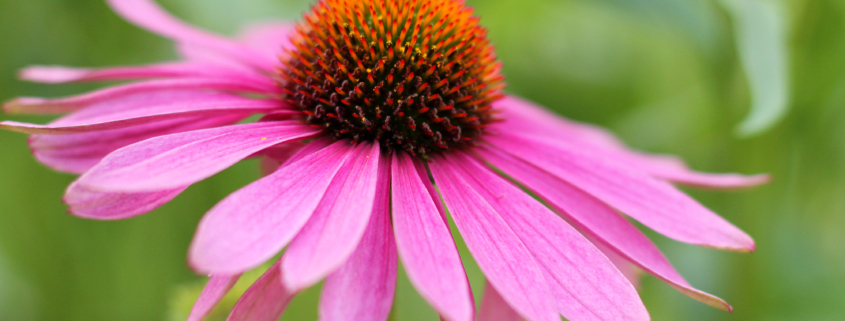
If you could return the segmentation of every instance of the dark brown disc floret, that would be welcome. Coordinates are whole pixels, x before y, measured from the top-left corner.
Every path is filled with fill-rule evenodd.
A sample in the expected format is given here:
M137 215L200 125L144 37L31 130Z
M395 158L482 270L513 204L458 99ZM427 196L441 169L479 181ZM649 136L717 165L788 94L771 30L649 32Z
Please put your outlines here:
M501 68L494 51L471 9L458 0L322 0L305 15L292 40L295 49L288 53L279 72L287 101L302 110L310 123L324 129L339 139L358 141L378 140L386 150L403 150L424 158L430 153L473 144L489 123L499 120L491 103L501 98L504 85Z

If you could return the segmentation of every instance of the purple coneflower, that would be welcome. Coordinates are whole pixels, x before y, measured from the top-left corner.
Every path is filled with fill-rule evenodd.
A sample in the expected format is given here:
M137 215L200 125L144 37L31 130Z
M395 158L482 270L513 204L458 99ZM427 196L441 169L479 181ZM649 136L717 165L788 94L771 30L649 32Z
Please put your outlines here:
M183 62L101 69L30 67L21 72L24 79L52 83L88 81L140 80L78 96L57 99L19 98L3 106L11 113L70 113L47 126L3 121L2 128L31 134L30 143L37 159L56 170L82 174L68 189L64 199L76 216L104 220L123 219L146 213L178 196L184 189L248 157L263 157L268 175L228 196L202 219L189 252L190 266L211 277L189 319L200 320L231 287L241 273L259 266L286 249L282 257L244 294L230 315L231 320L276 320L296 293L325 279L319 310L322 320L385 320L391 308L399 259L418 292L445 320L473 320L476 316L470 287L449 228L447 210L489 283L477 319L580 320L645 320L650 318L633 285L607 257L637 266L693 298L729 311L725 301L691 287L673 268L653 243L621 213L670 238L702 246L737 251L753 251L755 243L749 236L674 187L670 182L717 188L752 186L767 181L766 176L715 175L690 171L679 159L633 152L603 129L563 119L525 100L503 94L504 80L495 53L471 8L459 0L321 0L297 25L282 23L253 27L234 40L196 29L172 17L150 0L109 0L110 5L127 20L177 42ZM255 113L265 115L259 122L241 123ZM522 190L533 192L545 205Z

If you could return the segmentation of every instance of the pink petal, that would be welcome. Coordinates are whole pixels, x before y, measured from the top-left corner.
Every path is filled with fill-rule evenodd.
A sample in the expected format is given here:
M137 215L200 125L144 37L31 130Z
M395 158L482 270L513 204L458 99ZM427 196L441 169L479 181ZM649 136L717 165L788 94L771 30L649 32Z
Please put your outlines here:
M415 161L405 152L395 152L392 158L392 177L391 184L392 196L393 224L399 253L409 279L421 296L430 303L432 307L447 319L455 321L472 320L474 307L470 290L460 257L448 227L436 205L439 200L438 194L431 194L421 180L421 175L415 167ZM428 180L427 173L424 179Z
M68 187L63 201L70 206L69 211L76 216L89 219L102 220L117 220L131 218L151 211L165 204L173 199L186 189L186 187L142 193L123 193L94 191L75 182Z
M118 149L153 137L189 131L235 124L249 115L228 115L224 116L177 119L98 132L63 135L32 135L29 140L30 146L36 158L49 167L59 171L81 174L89 170L109 154Z
M236 304L226 321L278 321L296 293L290 292L285 287L278 261L258 279L244 294Z
M235 284L241 275L213 275L207 283L193 307L186 321L200 321L206 317Z
M635 289L607 258L576 230L542 204L470 157L456 152L450 162L458 165L452 167L453 175L460 177L492 207L519 238L544 271L550 288L555 297L559 312L569 320L648 320L649 316ZM459 167L463 169L464 173L455 173Z
M373 210L379 171L380 148L377 140L375 144L361 143L350 156L349 160L335 177L329 189L312 215L309 221L293 240L288 248L282 261L286 283L290 291L299 291L315 284L342 265L356 249L365 231Z
M721 309L730 310L730 306L721 299L693 288L672 266L655 245L639 230L609 206L579 189L555 177L551 174L494 148L478 149L486 160L524 185L554 207L571 222L601 243L631 262L668 283L675 288L695 299Z
M157 34L171 38L177 42L192 43L238 59L245 64L261 69L270 70L274 67L276 61L270 60L247 47L232 40L198 29L179 20L168 13L152 0L107 0L111 7L126 20Z
M593 243L597 249L599 249L628 280L635 288L639 289L641 283L640 280L643 271L639 267L623 257L600 241L592 237L588 233L584 236Z
M242 75L243 71L228 70L214 65L182 62L174 62L140 66L115 67L95 69L87 68L78 68L59 66L30 66L20 71L19 75L20 79L36 82L57 84L57 83L80 82L111 81L133 80L159 78L202 77L219 77L237 75Z
M293 123L277 122L238 125L160 136L122 148L112 153L79 179L79 183L89 188L104 191L137 192L146 192L187 186L209 177L225 169L251 155L266 148L289 141L308 138L318 134L309 126Z
M230 195L207 213L200 223L189 252L189 262L194 269L202 273L239 273L258 266L275 255L284 248L306 223L327 191L334 176L350 156L353 148L347 141L339 141L330 146L282 168L274 173L253 183Z
M498 148L539 167L582 190L666 236L685 242L715 248L739 251L750 251L754 249L754 242L748 235L694 200L670 184L653 178L639 171L633 170L609 158L596 154L574 145L568 146L563 142L558 142L552 150L548 145L537 141L513 136L507 137L489 135L489 141Z
M267 57L267 59L279 59L280 54L283 54L285 49L290 49L294 47L289 40L295 30L295 24L290 22L280 21L274 22L267 22L250 26L244 30L238 38L245 44L251 48Z
M64 119L49 125L40 125L8 121L0 122L0 128L28 134L59 135L74 134L119 129L179 118L202 117L263 113L280 107L279 102L274 100L257 100L233 96L216 95L209 97L198 97L194 99L163 104L144 105L130 110L114 110L110 113L103 113L99 115L85 115L84 120L80 120L77 114L73 114ZM60 123L73 123L70 125L64 125Z
M512 309L495 289L490 284L486 284L484 293L477 321L520 321L524 319L516 312Z
M759 175L747 176L736 174L712 174L692 171L677 157L661 155L652 155L630 150L610 132L595 126L574 122L563 118L539 106L515 97L507 97L496 104L496 107L503 110L503 117L508 121L494 126L490 130L515 133L552 144L564 140L569 144L576 144L593 152L603 154L656 177L674 182L693 186L711 188L741 188L759 185L769 181L768 175Z
M454 166L448 158L436 158L430 162L430 169L455 222L469 249L483 273L509 304L524 317L530 320L560 320L542 270L528 250L500 216L468 183L472 178L467 176Z
M377 321L387 320L392 306L397 274L397 251L392 231L390 219L390 158L385 154L381 156L375 205L365 233L356 250L343 266L328 276L323 287L319 308L321 321L344 320Z
M52 99L25 97L15 99L4 104L3 109L10 113L43 114L57 114L73 112L94 104L105 102L121 103L120 99L127 96L140 97L144 94L160 91L171 92L177 90L210 90L230 92L244 92L264 94L272 94L278 92L278 87L270 78L238 76L240 77L192 78L154 80L111 87L86 94L64 98Z

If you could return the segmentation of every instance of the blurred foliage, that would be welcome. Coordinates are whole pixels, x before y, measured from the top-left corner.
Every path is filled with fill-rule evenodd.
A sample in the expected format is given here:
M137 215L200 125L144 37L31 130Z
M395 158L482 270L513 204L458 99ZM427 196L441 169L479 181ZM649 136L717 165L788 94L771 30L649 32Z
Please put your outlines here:
M688 191L698 199L755 237L758 250L752 254L727 253L681 244L650 234L692 284L726 299L736 308L731 315L687 298L653 277L644 278L641 294L655 320L841 320L845 307L845 113L845 0L468 0L486 25L504 63L510 92L532 99L568 117L608 127L633 146L644 150L682 155L695 169L719 172L772 173L772 184L744 192ZM221 198L258 177L257 165L249 160L191 188L173 202L148 215L121 222L86 221L67 215L60 201L64 188L74 177L50 171L31 158L23 135L0 131L0 320L165 320L183 315L205 279L189 271L184 258L198 219ZM0 100L21 96L62 96L94 89L94 85L46 86L15 81L16 70L30 64L62 64L78 66L105 66L154 62L175 58L170 43L126 23L109 11L102 0L1 0L0 5ZM308 0L160 0L166 7L190 22L231 35L242 22L275 18L296 19L308 5ZM400 274L392 320L431 320L437 318ZM293 302L285 320L315 319L319 290L311 288ZM483 276L471 261L466 264L479 302ZM0 119L46 122L50 118L1 115ZM751 138L738 137L736 129L750 113L752 126L745 123L742 133L757 133ZM775 7L763 18L752 5Z

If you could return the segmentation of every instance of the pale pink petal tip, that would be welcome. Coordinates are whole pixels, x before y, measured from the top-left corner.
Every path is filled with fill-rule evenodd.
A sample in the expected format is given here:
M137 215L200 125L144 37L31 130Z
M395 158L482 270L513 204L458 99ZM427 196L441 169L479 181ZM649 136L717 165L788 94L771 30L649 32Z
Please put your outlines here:
M25 113L26 107L30 105L35 105L43 103L48 100L42 98L28 97L20 97L12 100L8 101L3 104L3 110L7 113L14 114L21 113ZM62 113L60 112L44 112L48 114L53 113Z
M62 83L72 81L83 77L91 71L89 69L75 68L71 68L56 66L30 66L19 71L19 78L23 80L46 83Z
M282 273L277 262L257 280L244 294L236 304L226 321L277 321L282 315L290 302L296 293L287 291L286 287L283 282Z
M521 316L509 306L497 291L489 284L487 284L484 293L477 321L520 321L524 319Z
M193 307L186 321L200 321L206 317L235 284L241 275L213 275L207 283Z

